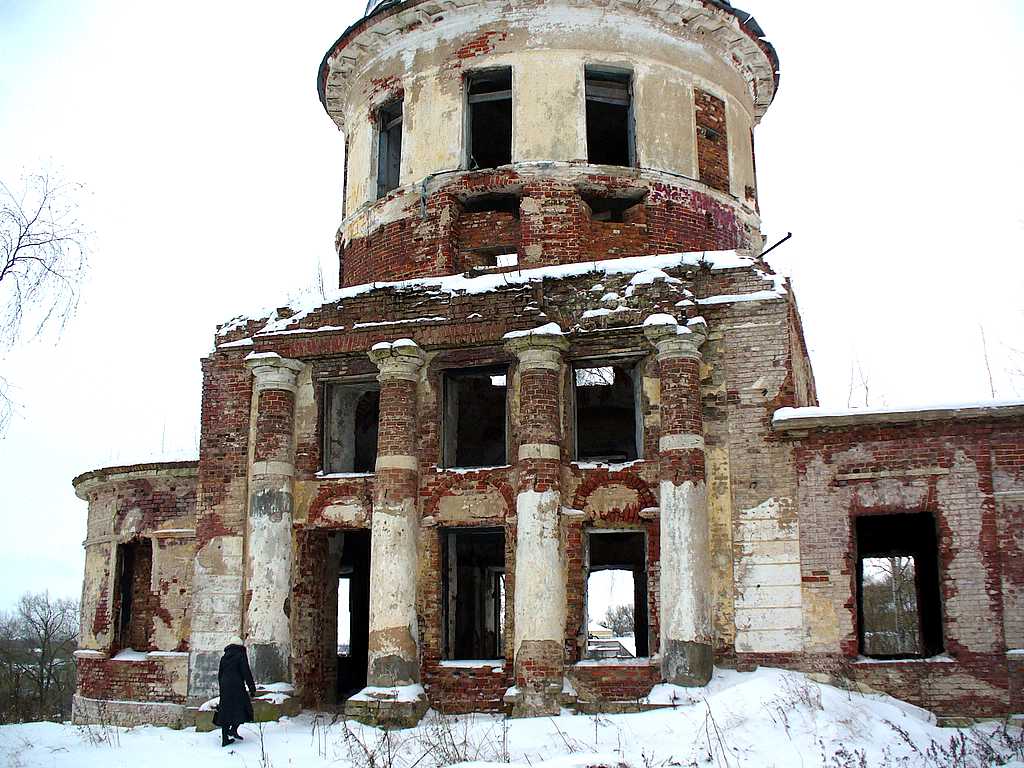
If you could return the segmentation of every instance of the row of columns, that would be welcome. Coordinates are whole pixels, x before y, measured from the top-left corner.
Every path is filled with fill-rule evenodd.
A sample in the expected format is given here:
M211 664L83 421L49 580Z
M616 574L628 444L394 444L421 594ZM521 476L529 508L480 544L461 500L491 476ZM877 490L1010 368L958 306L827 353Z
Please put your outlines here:
M515 459L516 521L514 616L515 711L520 714L556 713L562 685L566 615L566 570L560 534L563 358L569 343L555 328L510 339L506 347L517 357L519 446ZM657 350L661 384L660 494L661 498L661 662L665 681L682 685L706 685L713 671L710 564L700 392L700 347L707 335L701 320L682 327L665 315L650 318L644 331ZM417 456L417 389L426 355L413 341L377 344L369 354L379 369L380 413L372 521L368 686L393 687L414 684L419 678L416 606L419 466ZM296 377L303 364L264 353L247 360L254 377L253 443L246 555L248 586L245 633L258 680L289 680L290 639L289 612Z

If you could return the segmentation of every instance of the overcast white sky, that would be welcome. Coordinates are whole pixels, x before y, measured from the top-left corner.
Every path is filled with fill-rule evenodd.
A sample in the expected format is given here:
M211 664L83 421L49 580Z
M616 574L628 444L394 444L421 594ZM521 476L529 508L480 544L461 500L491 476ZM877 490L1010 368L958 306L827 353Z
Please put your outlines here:
M343 140L318 103L314 78L323 52L362 10L362 4L344 0L291 3L0 0L0 178L11 183L22 170L50 167L90 188L80 216L95 233L91 270L77 317L61 337L24 344L0 361L0 373L14 382L19 411L0 447L0 609L28 589L76 597L80 591L86 506L73 495L71 477L95 467L168 458L195 458L198 443L201 357L210 350L214 325L251 306L274 306L314 283L318 266L336 283L333 237L340 215ZM794 277L823 405L846 406L852 360L858 360L869 380L872 405L988 399L990 395L978 329L984 323L999 398L1024 397L1024 376L1015 383L1007 372L1024 364L1009 348L1024 345L1024 152L1019 52L1024 49L1024 4L1016 0L902 2L864 10L863 4L745 0L781 53L782 89L756 136L764 230L772 242L789 230L796 236L771 257L777 268Z

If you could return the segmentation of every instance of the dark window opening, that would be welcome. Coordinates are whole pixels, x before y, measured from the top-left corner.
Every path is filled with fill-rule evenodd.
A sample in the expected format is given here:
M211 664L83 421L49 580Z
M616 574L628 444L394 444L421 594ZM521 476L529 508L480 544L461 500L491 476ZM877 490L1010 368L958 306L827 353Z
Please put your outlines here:
M885 659L924 658L940 654L944 649L938 567L937 536L934 518L928 513L860 516L856 520L858 605L860 653L865 656Z
M646 538L643 532L610 532L590 531L587 540L588 563L586 593L587 659L649 657L649 624L647 612Z
M446 372L444 384L445 403L443 429L444 435L444 466L466 468L500 466L507 463L506 433L506 420L507 368L503 366Z
M511 214L514 218L518 219L520 214L520 196L515 194L494 193L467 198L461 202L465 214L496 212Z
M505 576L505 545L503 529L443 530L443 552L444 564L442 576L443 624L443 651L445 659L468 660L486 660L499 659L504 656Z
M639 379L635 363L617 363L608 361L580 364L574 367L574 390L576 459L582 461L601 461L620 463L638 459L641 442L642 418L638 407L639 399L637 390Z
M335 697L340 702L366 686L367 676L370 592L369 575L371 537L369 531L346 531L330 533L328 579L327 588L337 600L335 611L325 616L326 630L330 629L329 623L332 617L336 622L333 632L325 631L327 642L336 649L337 661L335 680Z
M400 99L389 103L379 109L377 114L379 143L378 144L377 193L378 199L399 186L402 138L402 119L403 101Z
M469 150L468 169L492 168L511 163L512 149L512 71L510 67L474 72L467 75L468 137L467 146Z
M325 386L325 401L323 413L323 469L326 474L373 472L376 463L379 415L379 386L375 383L355 384L329 384Z
M518 265L518 252L520 241L520 196L512 194L488 194L469 198L462 203L462 210L456 225L460 265L463 270L491 267L509 267Z
M643 201L646 196L646 192L626 197L615 197L592 195L585 193L581 193L581 197L588 207L590 211L592 221L623 223L633 223L642 218Z
M152 542L147 538L117 546L118 572L117 590L115 598L117 603L115 615L117 616L116 644L118 648L128 648L140 651L150 650L155 597L151 590L152 568Z
M601 70L587 67L585 73L587 147L589 163L630 167L635 165L634 131L633 126L631 73Z

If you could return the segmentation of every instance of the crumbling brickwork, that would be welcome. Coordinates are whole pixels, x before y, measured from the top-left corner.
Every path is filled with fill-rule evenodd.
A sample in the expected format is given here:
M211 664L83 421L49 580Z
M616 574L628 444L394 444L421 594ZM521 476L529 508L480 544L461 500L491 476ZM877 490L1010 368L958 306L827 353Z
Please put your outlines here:
M1009 534L1020 519L1011 512L1001 524L997 512L1001 500L1021 491L1012 469L1022 443L1019 427L985 420L957 421L952 413L939 421L879 417L872 423L818 430L798 440L795 457L800 479L800 560L805 604L804 627L806 650L817 653L835 653L852 660L851 673L869 684L945 714L998 714L1011 710L1008 650L1017 646L1006 630L1015 631L1016 614L1006 622L1007 601L1015 600L1013 565L1007 574L1006 559L1020 560L1020 541ZM891 663L859 663L855 520L863 515L895 515L925 512L933 516L937 527L944 657L933 660ZM997 476L1005 490L994 492Z
M711 187L723 191L728 191L730 184L730 173L727 126L726 122L725 103L722 99L700 89L695 89L697 137L700 179Z
M336 236L341 290L319 305L280 307L267 318L242 317L220 326L204 363L199 462L100 469L76 479L76 491L89 505L76 720L182 722L185 707L214 696L220 651L235 634L246 640L260 683L291 682L305 706L345 706L349 715L387 725L410 725L428 709L550 715L569 705L588 711L637 709L658 682L704 686L715 664L746 670L762 664L845 674L945 714L996 715L1024 708L1024 443L1021 414L1012 408L895 418L870 414L813 422L818 394L792 288L763 261L752 132L776 93L779 60L756 23L727 4L681 0L670 7L579 4L568 24L558 6L529 0L511 15L501 3L438 6L410 0L374 10L333 45L319 74L321 101L346 138L343 217ZM924 659L860 659L857 521L909 514L933 515L941 577L942 656ZM638 658L603 658L587 593L592 570L627 570L634 580ZM377 171L381 106L402 98L401 153L380 196ZM476 72L512 67L493 100L505 104L482 129L465 113ZM478 165L476 140L512 141ZM357 473L334 454L364 446ZM591 557L602 548L629 550L627 562ZM614 430L612 444L588 451L586 441ZM580 385L578 371L612 378Z

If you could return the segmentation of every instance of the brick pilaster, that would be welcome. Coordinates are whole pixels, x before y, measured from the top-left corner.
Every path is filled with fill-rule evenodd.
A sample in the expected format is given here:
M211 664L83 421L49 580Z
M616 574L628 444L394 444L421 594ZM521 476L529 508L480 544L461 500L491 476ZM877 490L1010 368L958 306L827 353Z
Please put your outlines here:
M700 386L700 348L707 336L704 320L691 321L687 327L680 327L672 317L661 315L648 318L645 333L656 348L660 374L660 413L661 429L659 445L661 544L661 630L660 647L664 680L678 685L701 686L709 682L713 669L713 644L711 564L708 511L705 478L705 454Z
M513 713L519 715L557 714L564 667L564 631L566 615L566 580L564 558L560 543L559 525L561 504L560 481L562 429L561 423L562 353L569 347L565 338L559 333L548 335L532 335L514 338L506 345L518 358L518 416L520 435L516 466L516 491L517 535L515 565L514 618L514 663L517 694L513 702Z
M304 364L269 353L251 356L245 361L254 378L253 449L250 467L249 500L245 541L247 583L244 632L254 676L258 681L266 683L290 680L291 637L289 612L292 551L292 513L294 462L294 417L297 376Z
M379 369L380 393L378 445L373 502L370 589L368 686L396 686L419 682L417 615L415 606L418 563L417 540L419 529L416 506L419 473L416 445L417 423L417 389L425 354L414 342L405 340L392 344L380 344L371 349L370 356Z

